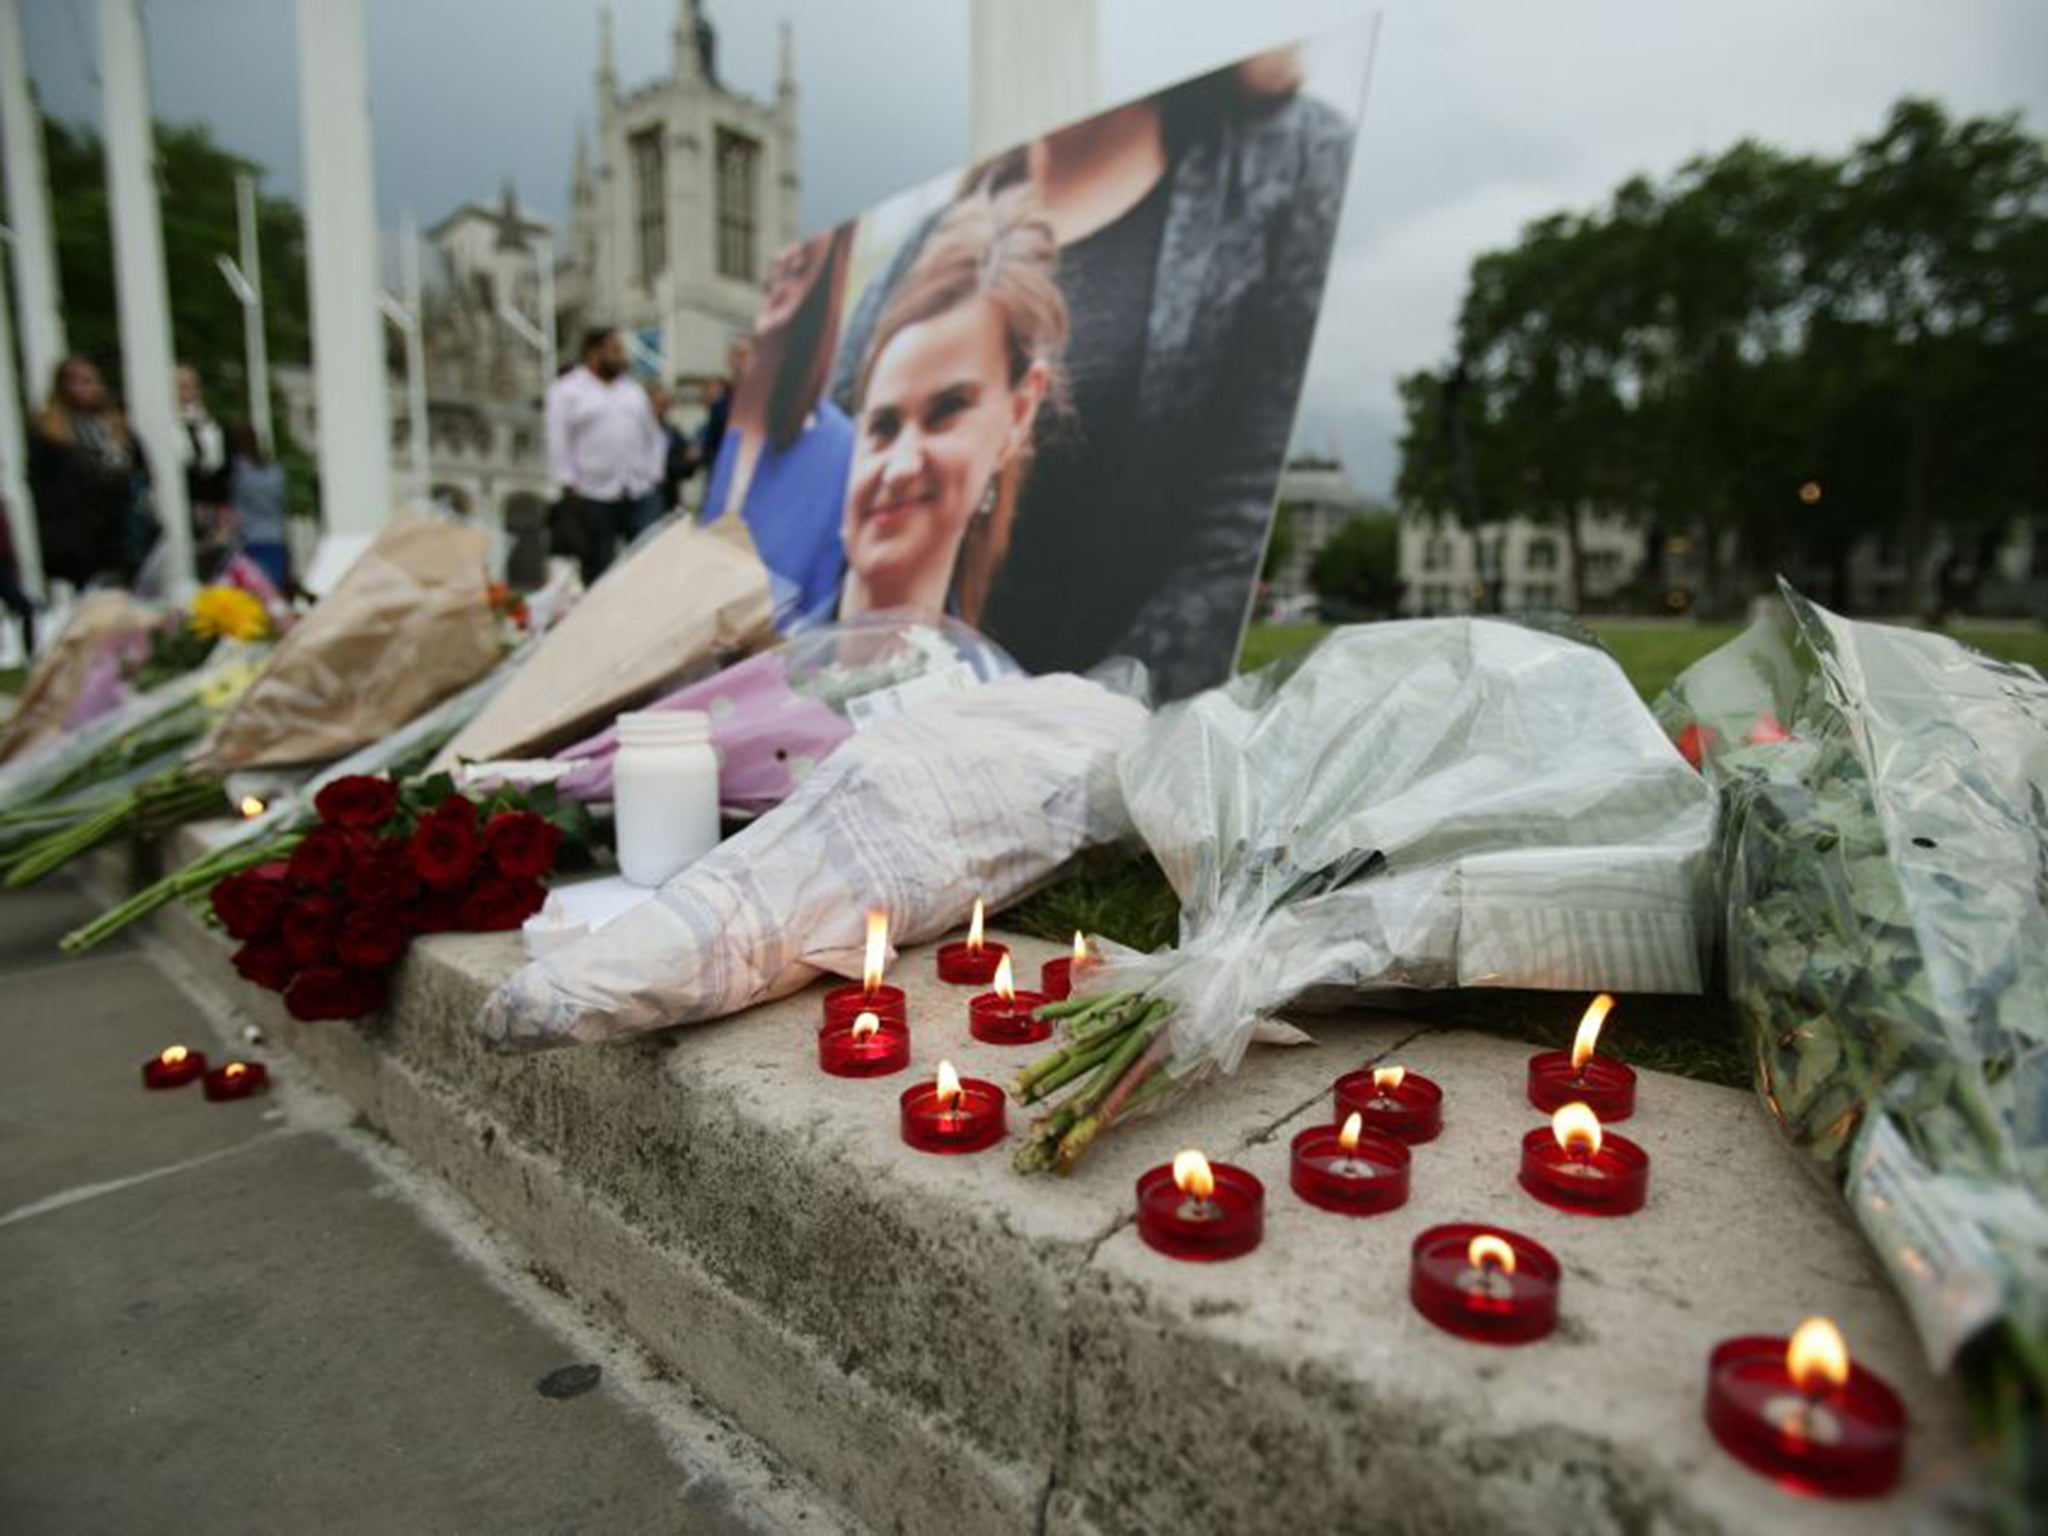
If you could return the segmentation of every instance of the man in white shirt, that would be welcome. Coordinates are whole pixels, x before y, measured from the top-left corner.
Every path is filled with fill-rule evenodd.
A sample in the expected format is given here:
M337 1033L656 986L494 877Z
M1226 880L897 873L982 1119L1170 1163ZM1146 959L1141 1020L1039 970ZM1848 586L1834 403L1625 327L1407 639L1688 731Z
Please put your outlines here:
M555 379L545 398L545 431L551 473L561 493L560 515L572 537L585 584L594 582L610 563L619 541L637 525L640 511L658 483L665 443L642 386L628 376L624 343L616 330L596 327L584 334L580 364Z

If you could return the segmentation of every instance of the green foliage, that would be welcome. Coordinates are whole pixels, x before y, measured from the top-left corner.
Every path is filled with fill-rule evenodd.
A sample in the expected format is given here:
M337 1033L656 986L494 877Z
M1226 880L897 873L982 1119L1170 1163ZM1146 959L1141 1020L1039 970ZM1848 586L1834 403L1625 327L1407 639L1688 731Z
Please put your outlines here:
M1278 507L1267 545L1261 571L1261 581L1271 583L1291 556L1296 544L1295 513L1291 504L1283 503Z
M1391 614L1401 593L1398 577L1398 522L1391 517L1366 516L1345 523L1316 556L1310 571L1311 582L1320 597L1328 604L1364 615Z
M1776 566L1799 561L1832 574L1840 600L1848 549L1865 533L1895 535L1919 575L1937 522L1960 531L1962 549L1941 582L1945 593L1982 574L1985 550L2014 519L2036 515L2048 496L2048 464L2032 409L2048 350L2048 150L2012 117L1952 121L1935 102L1902 100L1879 132L1838 159L1792 156L1749 141L1686 165L1661 185L1636 177L1593 212L1557 214L1529 225L1514 247L1475 260L1450 361L1401 381L1406 418L1399 492L1413 510L1476 523L1518 514L1557 524L1575 541L1577 513L1607 513L1735 553L1736 573L1750 586Z

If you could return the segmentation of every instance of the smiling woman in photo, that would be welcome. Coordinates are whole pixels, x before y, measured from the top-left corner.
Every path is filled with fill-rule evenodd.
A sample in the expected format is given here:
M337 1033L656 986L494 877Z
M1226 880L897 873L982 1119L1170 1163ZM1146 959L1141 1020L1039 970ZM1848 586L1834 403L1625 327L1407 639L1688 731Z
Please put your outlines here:
M856 442L841 531L849 570L839 609L843 617L892 607L947 612L977 624L1008 548L1041 413L1059 398L1068 313L1053 274L1057 251L1052 231L1017 194L980 195L958 202L936 225L876 322L857 380Z

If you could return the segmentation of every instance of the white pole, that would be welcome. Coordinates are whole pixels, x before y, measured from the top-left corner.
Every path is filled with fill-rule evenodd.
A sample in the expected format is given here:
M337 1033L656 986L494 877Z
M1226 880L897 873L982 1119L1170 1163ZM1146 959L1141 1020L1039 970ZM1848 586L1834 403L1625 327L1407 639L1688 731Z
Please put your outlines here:
M33 597L43 596L37 526L25 474L25 437L15 365L12 323L8 305L0 298L0 497L4 497L23 588ZM0 251L8 242L0 241Z
M318 443L324 520L327 533L373 534L387 519L392 508L388 400L381 341L377 244L362 0L296 0L296 22L314 359L319 410Z
M46 389L67 349L48 200L41 117L29 81L17 0L0 0L0 150L4 150L5 178L9 216L14 233L15 290L24 364L32 394Z
M144 34L138 0L98 0L107 184L116 262L117 303L127 414L151 460L156 509L161 526L167 587L172 600L181 600L194 581L190 521L178 436L168 295L154 167L153 135Z
M430 483L427 396L424 367L423 304L420 257L420 239L414 215L409 208L401 218L401 269L404 299L409 321L405 327L408 412L416 499L423 505L429 500Z
M1093 112L1098 104L1096 0L974 0L970 25L971 153L976 157L1004 149Z
M266 454L275 454L268 371L265 317L254 177L247 172L237 174L237 200L241 272L252 297L244 303L245 355L251 425Z

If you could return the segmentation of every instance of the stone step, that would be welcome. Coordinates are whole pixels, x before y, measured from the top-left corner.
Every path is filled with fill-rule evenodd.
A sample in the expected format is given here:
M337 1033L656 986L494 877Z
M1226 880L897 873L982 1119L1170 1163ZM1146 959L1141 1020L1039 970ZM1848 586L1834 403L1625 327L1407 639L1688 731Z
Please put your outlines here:
M910 1073L863 1083L826 1078L815 1068L816 991L654 1040L509 1059L485 1052L472 1027L479 1003L520 960L514 937L449 934L415 946L384 1016L364 1026L299 1024L231 973L220 938L174 909L154 929L307 1071L475 1205L576 1294L615 1318L725 1413L881 1530L1014 1533L1392 1529L1420 1531L1861 1531L1871 1509L1799 1499L1742 1469L1715 1446L1700 1414L1708 1352L1719 1339L1834 1317L1857 1356L1893 1381L1914 1415L1907 1483L1880 1508L1886 1527L1965 1528L1977 1493L1955 1390L1929 1375L1901 1310L1837 1198L1806 1173L1750 1094L1644 1073L1639 1115L1624 1128L1654 1160L1649 1205L1623 1221L1568 1216L1533 1201L1515 1183L1520 1137L1541 1120L1521 1096L1526 1047L1377 1013L1311 1019L1315 1048L1255 1050L1241 1071L1158 1118L1118 1128L1073 1179L1024 1180L1003 1152L931 1158L900 1144L895 1096L946 1056L964 1073L1004 1081L1027 1054L969 1038L964 991L936 983L928 954L904 955L890 976L909 991L915 1049ZM1356 1221L1307 1207L1286 1187L1290 1136L1329 1115L1329 1086L1341 1072L1392 1058L1437 1080L1447 1093L1446 1132L1415 1152L1413 1199L1396 1213ZM1497 1350L1437 1332L1407 1302L1408 1246L1422 1228L1453 1219L1499 1223L1545 1242L1564 1263L1563 1325L1541 1345ZM1257 1173L1268 1189L1265 1243L1225 1265L1180 1264L1145 1247L1130 1222L1134 1178L1188 1144ZM1028 976L1050 947L1013 939Z

